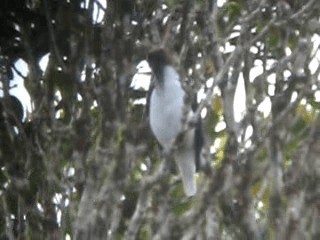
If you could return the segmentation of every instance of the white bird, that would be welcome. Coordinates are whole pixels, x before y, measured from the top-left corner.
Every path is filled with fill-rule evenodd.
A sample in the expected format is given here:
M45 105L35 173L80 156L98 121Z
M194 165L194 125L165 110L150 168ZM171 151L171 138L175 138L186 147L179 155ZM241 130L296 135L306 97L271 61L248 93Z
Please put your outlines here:
M180 77L178 73L172 65L168 54L161 48L150 53L148 57L148 62L154 74L154 87L151 92L149 110L149 118L151 129L156 138L163 148L164 152L167 153L171 150L176 140L177 136L181 133L183 125L182 119L183 117L185 92L181 86ZM196 187L195 175L196 169L196 161L199 157L202 143L201 139L197 141L195 137L195 129L193 128L184 133L181 145L176 153L176 162L182 178L185 193L187 196L191 196L195 195L197 190ZM191 110L187 117L192 117L193 113Z

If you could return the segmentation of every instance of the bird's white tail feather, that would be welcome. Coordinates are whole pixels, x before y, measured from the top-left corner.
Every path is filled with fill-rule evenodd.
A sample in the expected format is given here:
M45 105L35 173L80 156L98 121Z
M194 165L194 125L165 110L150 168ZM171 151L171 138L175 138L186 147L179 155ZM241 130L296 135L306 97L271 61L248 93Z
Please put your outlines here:
M197 189L196 188L195 173L196 169L195 164L194 153L192 150L189 150L178 153L177 156L176 161L182 178L184 190L186 195L188 196L192 196L196 194Z

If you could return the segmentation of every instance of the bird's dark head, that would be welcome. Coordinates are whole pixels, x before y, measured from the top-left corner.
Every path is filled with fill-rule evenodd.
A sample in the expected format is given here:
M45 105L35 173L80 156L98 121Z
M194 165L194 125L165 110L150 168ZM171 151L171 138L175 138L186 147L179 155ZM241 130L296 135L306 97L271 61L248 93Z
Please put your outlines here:
M161 81L163 72L163 68L168 65L172 65L171 60L168 53L163 49L158 49L151 51L148 55L147 60L151 69L155 75L157 79Z

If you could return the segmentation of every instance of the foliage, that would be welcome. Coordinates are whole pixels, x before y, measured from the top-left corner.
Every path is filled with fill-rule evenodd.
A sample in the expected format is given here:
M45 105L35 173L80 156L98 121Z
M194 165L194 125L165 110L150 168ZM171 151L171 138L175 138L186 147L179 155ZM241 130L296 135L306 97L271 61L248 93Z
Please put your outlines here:
M0 9L1 36L0 41L0 77L3 95L0 101L0 239L320 239L319 215L320 179L320 139L319 22L320 6L318 0L248 1L187 1L112 0L106 2L94 0L32 0L26 1L4 0ZM148 50L162 46L171 52L177 68L185 78L184 85L189 93L203 93L196 111L203 119L206 144L203 155L205 162L198 174L198 194L190 200L184 196L180 180L170 162L163 158L158 145L149 130L145 105L136 102L147 95L143 89L132 88L131 83L136 73L136 66L147 57ZM21 102L10 94L14 75L21 74L31 98L32 108L23 119ZM234 100L237 87L243 80L245 92L242 97L245 107L241 121L236 123L234 107L239 110L240 103ZM21 59L28 64L28 73L24 77L15 63ZM47 67L43 71L38 63L45 56L49 56Z

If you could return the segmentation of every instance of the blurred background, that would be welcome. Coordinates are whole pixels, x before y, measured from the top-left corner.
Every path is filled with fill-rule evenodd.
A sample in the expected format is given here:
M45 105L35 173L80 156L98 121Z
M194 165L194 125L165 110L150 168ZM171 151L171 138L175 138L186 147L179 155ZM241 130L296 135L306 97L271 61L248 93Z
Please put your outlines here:
M320 63L320 2L316 0L301 1L295 0L184 0L2 0L0 6L0 239L208 239L320 239ZM197 173L198 193L194 198L185 198L180 178L176 171L167 172L162 169L163 158L158 144L150 132L146 107L146 98L151 76L146 60L148 51L162 47L170 52L176 68L181 74L184 87L191 96L197 95L197 114L202 118L205 141L203 168Z

